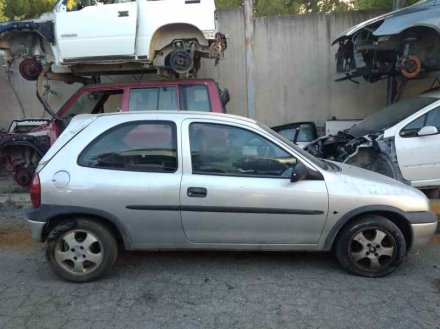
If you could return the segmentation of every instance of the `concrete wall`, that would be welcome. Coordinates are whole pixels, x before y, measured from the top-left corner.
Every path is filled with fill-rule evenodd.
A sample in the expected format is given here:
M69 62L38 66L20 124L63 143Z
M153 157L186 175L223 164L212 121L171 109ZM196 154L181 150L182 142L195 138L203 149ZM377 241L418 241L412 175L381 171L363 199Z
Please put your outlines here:
M4 131L8 129L11 121L15 119L32 118L37 118L48 117L36 96L36 82L27 81L20 77L17 65L13 65L9 75L5 70L0 69L0 131ZM80 85L69 85L59 82L51 81L50 86L54 93L48 96L48 101L54 109L58 109L70 96L75 91L79 88Z
M335 117L339 119L359 119L382 108L386 103L386 80L373 84L368 83L361 78L359 86L349 81L335 82L335 54L337 47L331 47L331 43L335 37L350 27L379 14L378 12L348 12L342 13L263 17L256 18L255 26L256 118L270 126L297 121L315 121L319 125L324 125L324 121ZM232 99L227 111L235 114L246 115L246 78L244 48L244 18L241 10L220 11L220 29L230 37L229 46L224 59L217 67L205 62L201 76L217 78L221 85L230 88ZM429 87L430 81L410 82L406 95L419 93Z
M260 17L255 20L256 118L270 126L296 121L314 121L322 127L325 121L334 117L338 119L358 119L376 111L386 104L386 81L371 84L359 79L361 83L357 85L348 81L334 82L335 61L334 56L337 47L331 47L331 41L339 34L348 28L377 14L377 12L346 12L348 13L314 14L291 16ZM204 60L199 77L213 78L219 81L221 88L229 88L232 98L228 108L229 113L246 115L246 81L244 21L242 9L219 11L220 30L230 36L228 47L224 58L216 68L211 60ZM19 75L18 68L13 66L10 82L4 72L0 71L0 129L6 129L12 119L27 117L42 117L43 109L35 95L35 82L24 81ZM57 110L80 85L69 85L51 81L50 86L57 93L49 95L48 99L53 108ZM405 94L415 94L429 87L430 82L416 81L411 83ZM119 77L103 78L103 82L120 81L133 81L133 77Z

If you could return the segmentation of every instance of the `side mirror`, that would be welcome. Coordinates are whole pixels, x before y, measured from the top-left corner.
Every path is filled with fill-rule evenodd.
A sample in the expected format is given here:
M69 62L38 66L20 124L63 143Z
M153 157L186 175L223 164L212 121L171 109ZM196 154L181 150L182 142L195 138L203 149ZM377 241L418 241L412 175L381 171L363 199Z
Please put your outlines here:
M300 161L298 161L292 173L291 180L291 182L297 182L305 179L307 176L309 172L308 168Z
M222 102L223 106L225 106L229 103L230 99L230 94L228 90L229 89L224 89L221 93L220 97Z
M422 128L418 131L418 136L424 136L435 135L439 133L437 127L431 126L426 126Z

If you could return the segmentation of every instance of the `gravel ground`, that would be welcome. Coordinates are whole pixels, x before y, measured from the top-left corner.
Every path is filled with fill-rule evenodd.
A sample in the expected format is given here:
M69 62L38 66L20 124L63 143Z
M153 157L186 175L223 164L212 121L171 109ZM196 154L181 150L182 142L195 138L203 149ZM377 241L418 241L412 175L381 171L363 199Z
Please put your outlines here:
M11 173L1 172L0 173L0 193L25 193L28 189L20 187L15 181Z
M319 253L183 252L155 252L122 253L111 273L103 279L94 283L76 284L64 282L54 275L44 257L43 245L32 242L24 223L25 208L2 207L0 218L0 329L15 328L149 328L342 328L440 328L440 236L436 237L421 253L409 256L401 268L391 276L379 279L367 279L345 274L332 255Z

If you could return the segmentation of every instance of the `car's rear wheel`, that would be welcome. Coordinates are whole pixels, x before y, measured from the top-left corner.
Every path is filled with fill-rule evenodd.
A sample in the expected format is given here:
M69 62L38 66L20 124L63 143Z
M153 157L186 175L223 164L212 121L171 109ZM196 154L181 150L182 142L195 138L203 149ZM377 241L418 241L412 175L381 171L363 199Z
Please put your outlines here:
M388 219L384 217L376 215L368 215L350 223L344 228L338 236L335 247L336 255L342 267L349 272L358 275L368 277L379 277L387 275L393 272L402 262L406 253L406 244L404 236L398 227Z
M116 240L110 230L106 227L93 221L86 219L75 219L75 225L66 225L66 222L53 228L56 232L55 237L48 242L47 251L49 261L55 273L65 280L76 282L86 282L95 280L106 274L113 266L116 260L118 251Z

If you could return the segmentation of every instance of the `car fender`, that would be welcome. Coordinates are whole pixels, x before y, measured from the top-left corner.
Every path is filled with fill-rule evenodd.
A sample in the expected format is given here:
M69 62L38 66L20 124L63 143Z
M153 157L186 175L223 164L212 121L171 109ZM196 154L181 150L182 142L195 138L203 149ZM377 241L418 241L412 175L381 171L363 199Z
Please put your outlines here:
M409 225L410 222L408 218L407 213L397 208L391 206L381 205L368 205L370 206L365 206L354 209L343 215L333 226L327 235L327 236L321 238L325 238L323 246L323 250L328 251L332 249L334 243L337 236L343 227L350 221L364 214L375 213L391 213L400 217L401 218L406 220L405 224ZM412 242L412 235L410 239Z
M372 34L376 36L380 36L398 34L406 29L417 26L425 26L435 28L439 32L438 18L440 7L433 9L434 1L429 1L423 4L410 6L372 18L354 26L340 34L333 42L332 45L351 37L361 30L372 25L381 24ZM426 24L418 24L418 22L423 22ZM384 22L380 24L382 20Z
M438 15L440 15L440 8L432 10L427 11L427 10L417 12L404 16L396 16L388 18L373 32L373 35L378 36L396 35L401 33L408 29L413 28L421 27L430 28L440 33L440 27L438 23Z
M40 207L29 212L27 217L32 221L47 223L51 220L62 217L66 218L76 216L91 216L96 218L100 218L112 224L119 232L122 238L125 250L133 250L133 246L129 232L127 228L119 218L103 210L85 207L73 206L47 205L41 205Z

